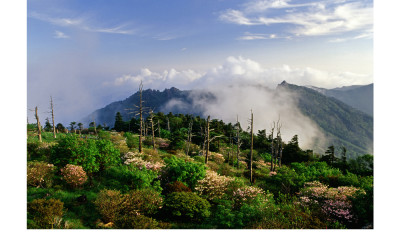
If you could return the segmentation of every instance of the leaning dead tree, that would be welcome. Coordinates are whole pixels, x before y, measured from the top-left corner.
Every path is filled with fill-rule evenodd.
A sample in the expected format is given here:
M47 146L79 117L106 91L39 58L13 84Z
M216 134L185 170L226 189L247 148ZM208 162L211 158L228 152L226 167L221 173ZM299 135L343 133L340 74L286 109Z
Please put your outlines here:
M53 133L53 137L56 138L56 132L54 118L54 107L53 103L52 96L50 96L50 106L51 110L52 122Z
M35 110L35 117L37 122L38 138L40 142L42 142L41 129L41 125L39 119L38 113L38 109L36 105Z
M253 184L253 166L252 168L253 160L253 113L251 109L251 118L250 123L251 131L250 129L251 140L250 157L250 183Z

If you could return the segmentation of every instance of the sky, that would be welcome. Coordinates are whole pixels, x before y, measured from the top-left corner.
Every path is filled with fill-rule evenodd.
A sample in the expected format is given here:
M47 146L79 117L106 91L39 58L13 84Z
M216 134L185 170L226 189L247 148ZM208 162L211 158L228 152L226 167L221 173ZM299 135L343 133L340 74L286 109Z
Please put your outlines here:
M27 102L28 110L38 106L44 117L48 116L50 96L54 99L55 108L63 124L78 119L114 101L122 100L135 93L142 79L145 89L150 88L162 90L173 86L182 89L189 89L213 86L233 81L260 84L273 88L283 80L298 85L312 85L326 88L373 83L373 1L356 0L299 1L295 0L182 0L166 1L144 0L117 0L113 1L99 0L27 0ZM28 111L28 118L33 122L33 112Z

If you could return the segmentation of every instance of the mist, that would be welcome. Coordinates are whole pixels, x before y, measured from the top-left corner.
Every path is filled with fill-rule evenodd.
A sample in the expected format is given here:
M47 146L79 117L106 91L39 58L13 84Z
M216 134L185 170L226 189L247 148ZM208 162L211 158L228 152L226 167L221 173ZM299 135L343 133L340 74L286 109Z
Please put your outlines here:
M191 92L190 97L196 110L201 110L203 118L210 115L211 119L219 119L234 124L238 118L242 128L246 130L250 125L251 112L253 112L254 122L253 120L255 134L259 130L265 129L269 133L274 123L279 120L282 125L281 129L282 139L286 142L291 140L294 135L299 135L299 145L304 149L319 148L325 148L325 142L323 133L315 123L301 113L296 104L296 97L294 93L290 93L281 89L277 91L264 86L247 84L248 85L225 85L218 87L198 89ZM174 108L176 104L178 109L182 103L177 100L172 100L166 105L170 108ZM203 98L206 93L210 93L216 98L211 101L207 98Z

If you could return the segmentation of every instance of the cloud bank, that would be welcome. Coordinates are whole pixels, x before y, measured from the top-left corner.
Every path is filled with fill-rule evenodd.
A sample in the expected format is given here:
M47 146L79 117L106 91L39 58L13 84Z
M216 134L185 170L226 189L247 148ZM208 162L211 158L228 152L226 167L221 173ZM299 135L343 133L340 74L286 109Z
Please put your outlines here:
M309 67L299 68L292 67L288 65L284 65L277 67L266 68L257 62L253 60L241 57L235 57L231 56L226 59L224 63L215 67L211 68L205 72L201 72L190 69L180 71L173 68L162 72L154 72L147 68L142 69L135 74L126 74L115 79L113 83L106 84L116 86L123 88L128 88L137 87L142 79L145 88L162 89L172 87L183 89L205 88L203 87L242 84L248 84L246 83L256 84L272 88L284 80L291 83L299 85L311 85L319 87L328 88L351 85L360 85L372 83L372 75L367 75L348 72L341 72L337 73L324 71Z

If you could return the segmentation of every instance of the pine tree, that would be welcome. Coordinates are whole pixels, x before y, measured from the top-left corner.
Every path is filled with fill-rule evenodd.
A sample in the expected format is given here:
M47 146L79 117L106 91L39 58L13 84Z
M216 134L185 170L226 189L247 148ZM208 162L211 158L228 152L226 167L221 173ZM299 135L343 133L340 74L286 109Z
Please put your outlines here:
M125 124L123 120L122 115L121 116L120 112L117 112L115 117L115 121L114 128L117 132L120 132L124 130L124 124Z

